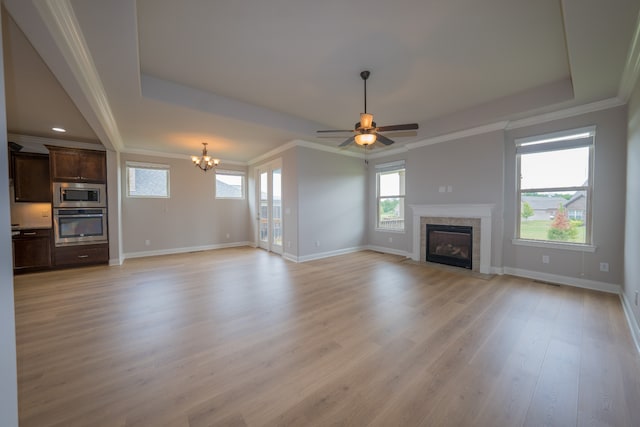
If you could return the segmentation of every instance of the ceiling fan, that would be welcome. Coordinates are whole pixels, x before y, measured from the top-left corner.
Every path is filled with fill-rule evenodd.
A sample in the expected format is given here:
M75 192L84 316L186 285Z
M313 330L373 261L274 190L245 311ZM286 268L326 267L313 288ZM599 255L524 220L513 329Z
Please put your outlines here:
M378 127L373 120L373 115L367 113L367 99L366 82L370 75L370 71L365 70L359 73L364 82L364 113L360 113L360 121L355 124L354 130L318 130L317 133L340 133L349 132L356 133L338 146L342 147L347 146L353 142L366 148L377 141L388 146L395 142L379 132L414 130L418 129L418 123L391 125Z

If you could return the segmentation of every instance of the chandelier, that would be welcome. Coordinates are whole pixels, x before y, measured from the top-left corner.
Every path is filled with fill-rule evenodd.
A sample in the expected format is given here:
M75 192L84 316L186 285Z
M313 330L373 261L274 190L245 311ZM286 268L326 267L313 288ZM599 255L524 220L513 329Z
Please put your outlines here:
M211 158L207 153L207 148L206 148L208 144L203 142L203 148L201 156L192 156L191 158L195 166L199 168L205 172L212 169L216 167L220 164L220 160Z

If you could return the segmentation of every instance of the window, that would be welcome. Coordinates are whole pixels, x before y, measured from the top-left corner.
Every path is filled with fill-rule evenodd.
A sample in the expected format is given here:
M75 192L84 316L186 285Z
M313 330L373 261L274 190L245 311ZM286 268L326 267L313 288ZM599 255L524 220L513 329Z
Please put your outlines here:
M404 161L399 161L375 166L377 170L376 176L377 184L377 229L381 230L400 231L404 231L405 211L404 207L405 191L405 170Z
M516 140L516 155L518 183L517 210L518 214L517 229L517 239L591 245L591 209L593 153L595 129L591 127L531 138Z
M245 199L245 174L241 171L234 171L216 170L216 199Z
M169 198L169 166L161 164L142 163L134 162L126 162L127 188L127 197L154 198Z

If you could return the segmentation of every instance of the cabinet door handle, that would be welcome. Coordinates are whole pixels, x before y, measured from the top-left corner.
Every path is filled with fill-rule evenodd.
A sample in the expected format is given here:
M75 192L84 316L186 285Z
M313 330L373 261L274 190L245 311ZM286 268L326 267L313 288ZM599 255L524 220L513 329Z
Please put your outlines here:
M90 256L88 255L79 255L76 257L81 258L87 258Z
M26 236L33 236L37 234L36 232L24 232L23 235Z

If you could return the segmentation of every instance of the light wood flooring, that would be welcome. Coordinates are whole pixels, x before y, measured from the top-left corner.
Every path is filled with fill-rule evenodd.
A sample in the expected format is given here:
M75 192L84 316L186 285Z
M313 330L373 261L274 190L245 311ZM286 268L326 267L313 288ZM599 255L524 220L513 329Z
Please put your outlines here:
M509 276L498 276L488 280L467 274L405 262L399 257L366 251L297 265L258 249L241 248L129 260L120 267L94 267L17 276L15 280L20 423L21 427L68 426L516 426L640 426L640 357L634 348L618 296L568 287L552 286Z

